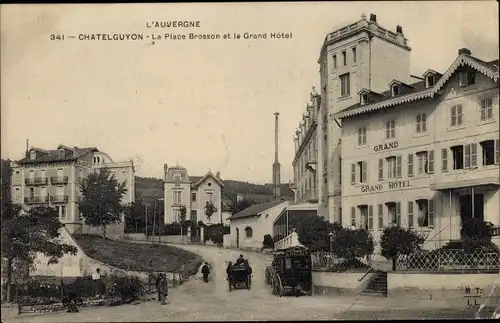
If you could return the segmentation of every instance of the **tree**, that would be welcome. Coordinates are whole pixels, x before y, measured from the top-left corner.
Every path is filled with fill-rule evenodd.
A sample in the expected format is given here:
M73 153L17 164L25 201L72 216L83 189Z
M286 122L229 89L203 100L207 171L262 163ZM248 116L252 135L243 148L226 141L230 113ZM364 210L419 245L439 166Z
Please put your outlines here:
M422 235L415 232L410 229L404 229L398 226L392 226L384 228L380 243L381 249L381 255L387 259L392 259L392 270L396 272L396 266L398 255L409 255L421 249L421 247L425 241L425 239Z
M480 219L474 218L465 218L463 222L460 233L460 238L463 250L488 249L495 248L493 243L491 241L493 234L493 228L494 226L491 222L487 222Z
M348 262L352 263L355 259L367 256L373 254L374 246L373 238L367 230L361 229L340 228L334 233L333 242L333 253L340 258L344 258Z
M10 160L6 159L8 160L1 159L1 194L1 209L3 210L8 204L11 200L11 188L10 184L11 178L11 173Z
M340 224L336 223L333 224L327 221L324 217L320 216L314 216L297 223L297 228L296 228L299 240L300 243L308 248L313 251L324 250L329 250L330 246L330 232L334 233L342 228Z
M16 262L22 262L28 265L33 265L37 253L42 253L49 258L49 264L57 263L58 259L67 253L76 254L77 248L73 246L62 243L59 240L62 225L59 220L59 215L57 209L46 206L41 206L30 208L25 213L19 205L8 203L2 211L1 215L2 219L1 224L1 249L2 259L6 259L7 281L7 301L11 302L11 290L13 267Z
M214 225L208 228L207 229L207 234L209 230L210 231L209 236L210 240L214 243L220 246L223 244L224 229L223 225Z
M239 201L238 201L232 205L231 210L233 215L251 206L252 205L259 203L253 200L243 199Z
M102 228L103 238L106 239L106 228L108 225L121 222L121 217L124 210L122 203L122 199L127 191L125 182L119 183L114 174L107 168L102 168L97 171L92 172L80 185L80 190L83 196L82 200L79 204L79 210L87 225Z
M182 205L179 209L179 219L181 227L181 238L183 235L183 229L187 216L187 209L185 205Z
M145 226L145 222L144 205L142 200L137 200L127 205L124 209L126 226L129 230L131 226L135 227L135 234L143 231Z
M210 220L213 215L213 214L217 212L217 209L215 205L211 202L207 201L205 205L205 214L208 221L210 221Z

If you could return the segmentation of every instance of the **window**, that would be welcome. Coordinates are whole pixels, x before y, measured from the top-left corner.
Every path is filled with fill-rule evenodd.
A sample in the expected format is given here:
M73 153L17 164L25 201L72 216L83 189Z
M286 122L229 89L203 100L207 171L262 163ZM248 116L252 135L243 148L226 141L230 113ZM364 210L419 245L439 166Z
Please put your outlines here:
M365 161L361 161L357 163L359 170L359 176L360 174L359 181L361 183L365 183L367 178L367 165Z
M214 202L214 197L212 192L208 192L207 194L207 198L208 202L213 204Z
M399 85L396 85L392 86L392 95L393 97L396 96L400 95L400 87Z
M378 204L378 227L381 231L383 229L384 225L384 219L383 206L382 204Z
M386 121L385 125L386 131L386 139L391 139L395 138L395 120L389 120L391 121Z
M181 174L176 173L173 177L175 181L180 181L181 179Z
M64 158L65 156L65 152L63 148L60 148L58 151L58 157L60 158Z
M431 87L435 85L435 75L430 75L426 77L426 87Z
M181 191L175 191L173 192L174 194L174 205L177 205L182 203L182 200Z
M341 88L341 96L346 96L350 95L350 77L349 73L347 73L340 76Z
M498 139L496 139L495 142L495 164L499 164L500 162L500 140Z
M451 126L455 127L463 124L463 112L462 105L451 106Z
M197 210L191 210L191 222L195 224L198 222L197 219Z
M361 146L366 145L367 139L366 135L367 135L366 127L362 127L357 130L358 140L358 146Z
M62 220L65 220L67 215L66 212L66 206L60 206L60 216Z
M351 207L351 226L356 227L356 211L355 207Z
M464 154L463 168L473 168L477 167L477 144L475 143L471 143L473 144L468 144L464 146L463 147Z
M353 59L353 63L356 63L357 61L357 56L356 47L353 47L352 50Z
M191 195L191 200L192 202L196 202L196 192L192 192Z
M443 148L442 150L441 148L442 165L441 171L443 172L447 172L448 168L448 150L445 148Z
M356 184L356 164L351 164L351 183L352 185ZM326 184L326 181L325 182Z
M360 211L360 228L367 229L368 227L368 206L366 205L359 205L358 207Z
M388 171L387 176L389 179L396 178L397 167L397 163L395 155L390 157L386 158L388 166L387 171Z
M333 55L332 59L333 57L333 66L335 70L337 67L337 56L335 55Z
M463 169L464 167L464 147L462 146L453 146L455 147L450 147L452 153L453 163L453 168L454 170Z
M408 176L411 177L414 175L414 169L413 154L408 154Z
M30 158L31 160L35 160L36 158L36 151L32 150L30 153Z
M420 114L418 114L416 118L416 132L418 133L422 133L426 132L427 126L426 122L427 120L425 112Z
M475 73L470 71L460 71L459 74L459 86L463 87L475 84Z
M414 227L414 205L413 201L408 201L408 228L410 228L410 229Z
M492 119L493 115L493 99L491 98L486 98L481 100L480 117L481 121L484 121Z
M401 226L401 203L399 202L390 202L386 203L390 223L400 226Z
M368 214L367 229L369 230L373 230L374 227L373 222L373 207L371 204L368 208Z
M421 151L423 152L418 152L416 153L417 159L417 174L420 175L428 173L428 155L427 151Z
M421 199L416 201L417 207L417 218L418 226L421 227L430 227L434 226L434 202L432 199L426 200L428 199Z
M246 238L252 238L253 235L253 231L251 227L246 227L245 230Z
M346 66L347 64L347 58L346 51L343 51L342 53L343 65Z
M173 216L174 222L179 221L180 221L180 210L178 209L174 209L173 212ZM147 206L146 209L147 211Z
M487 140L480 143L482 148L482 155L483 165L491 165L495 164L495 141L493 140Z
M378 177L379 181L382 181L384 177L384 163L383 159L379 159L378 166Z
M364 93L360 95L360 101L362 105L367 104L368 102L368 94L366 93Z

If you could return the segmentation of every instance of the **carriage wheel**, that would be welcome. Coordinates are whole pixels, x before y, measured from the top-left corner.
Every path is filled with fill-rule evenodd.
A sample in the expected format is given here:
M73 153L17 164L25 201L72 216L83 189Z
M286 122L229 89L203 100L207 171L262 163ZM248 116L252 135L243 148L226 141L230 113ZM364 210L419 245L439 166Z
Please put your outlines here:
M276 285L277 295L280 297L282 297L284 293L283 287L280 276L278 275L276 275Z
M248 275L247 280L247 289L250 290L251 288L251 279L250 275Z
M276 284L275 277L273 276L272 275L270 279L271 281L272 293L273 295L277 295Z

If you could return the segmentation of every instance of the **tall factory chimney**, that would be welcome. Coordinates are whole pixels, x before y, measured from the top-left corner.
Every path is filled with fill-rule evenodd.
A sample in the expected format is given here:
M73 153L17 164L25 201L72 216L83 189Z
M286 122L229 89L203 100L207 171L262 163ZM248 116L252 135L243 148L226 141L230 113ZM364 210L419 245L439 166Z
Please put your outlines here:
M278 160L278 137L279 139L278 122L279 114L277 111L275 114L274 112L275 118L275 159L273 165L273 198L276 200L280 198L280 186L281 182L280 173L280 168L281 166Z

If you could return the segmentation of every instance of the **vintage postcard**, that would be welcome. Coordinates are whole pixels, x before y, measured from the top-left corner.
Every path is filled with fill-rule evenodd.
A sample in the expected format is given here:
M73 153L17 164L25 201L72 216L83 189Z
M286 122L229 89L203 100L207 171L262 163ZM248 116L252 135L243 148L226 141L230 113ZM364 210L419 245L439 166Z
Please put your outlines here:
M343 2L291 2L56 4L1 4L1 209L2 263L1 278L2 322L93 322L422 319L500 318L500 147L498 2L494 1L405 1Z

